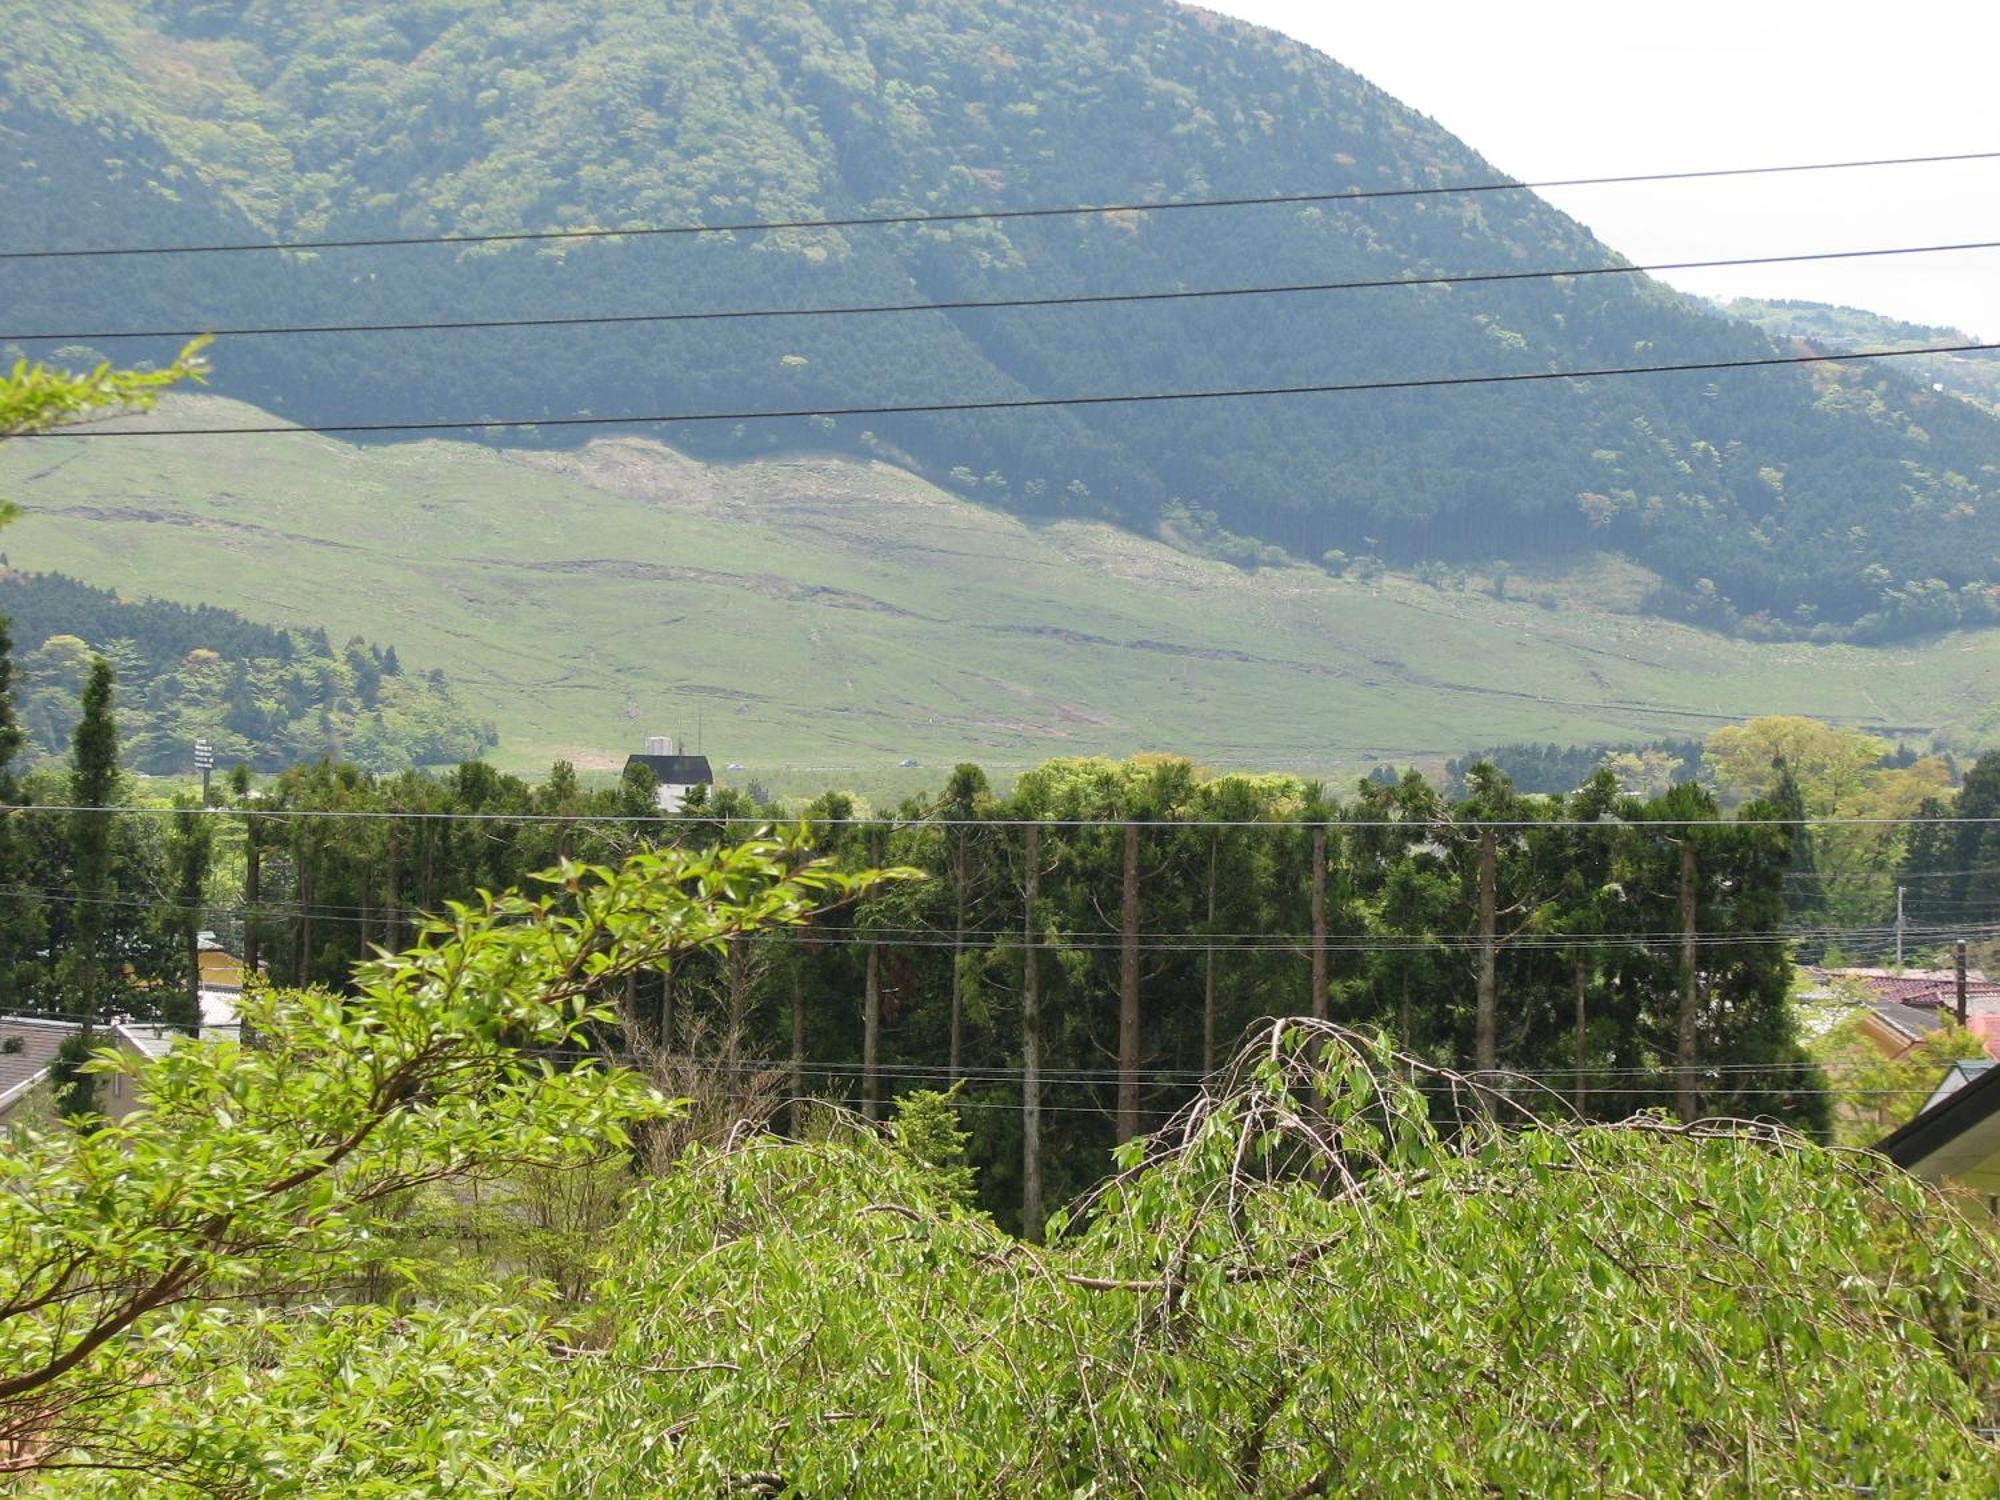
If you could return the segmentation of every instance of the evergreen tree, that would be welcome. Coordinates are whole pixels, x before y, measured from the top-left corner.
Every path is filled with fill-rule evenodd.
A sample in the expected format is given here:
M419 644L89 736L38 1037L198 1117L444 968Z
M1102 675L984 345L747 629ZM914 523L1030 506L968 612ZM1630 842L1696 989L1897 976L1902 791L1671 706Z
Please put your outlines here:
M117 732L113 715L114 673L110 663L100 656L93 661L83 698L83 716L72 737L70 787L70 832L75 900L71 951L64 956L65 998L89 1026L97 1021L107 993L112 959L106 939L114 890L112 815L99 810L112 805L119 773Z
M199 1035L201 1017L199 1003L200 976L199 939L203 901L213 857L213 833L207 810L185 796L177 801L168 844L168 860L172 899L164 913L173 940L167 947L177 961L166 965L164 1019L192 1035Z
M6 619L0 616L0 1003L13 1007L32 1004L41 988L41 954L46 946L46 926L36 894L28 889L30 872L20 815L9 811L22 801L13 762L24 744L24 735L16 715L10 633Z

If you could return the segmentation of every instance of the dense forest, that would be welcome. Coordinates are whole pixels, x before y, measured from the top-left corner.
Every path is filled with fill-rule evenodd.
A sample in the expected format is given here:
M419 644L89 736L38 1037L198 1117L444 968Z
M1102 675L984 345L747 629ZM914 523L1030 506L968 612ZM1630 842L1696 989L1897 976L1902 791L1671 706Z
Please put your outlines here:
M1094 1182L1114 1145L1155 1127L1182 1105L1260 1017L1294 1013L1388 1030L1416 1055L1454 1066L1514 1069L1592 1118L1618 1119L1646 1107L1782 1118L1816 1131L1827 1127L1825 1086L1794 1036L1784 927L1796 831L1767 824L1778 804L1754 799L1726 818L1709 792L1685 783L1648 798L1623 796L1607 771L1570 796L1524 798L1490 767L1474 771L1466 797L1448 802L1414 774L1391 786L1364 782L1345 803L1291 776L1200 777L1184 760L1052 761L1000 800L975 766L888 818L864 817L845 794L828 794L803 811L813 848L843 867L902 866L931 878L891 885L792 936L758 937L631 980L622 1000L626 1045L701 1060L681 1085L733 1113L807 1093L845 1099L878 1118L893 1093L957 1080L984 1202L1013 1225ZM251 792L244 780L201 825L200 873L190 878L189 814L117 817L103 920L89 933L59 893L79 889L77 838L105 820L23 812L14 819L42 927L15 944L16 991L66 1008L75 990L57 967L36 978L34 951L140 952L198 924L216 929L277 984L346 987L368 952L407 944L425 911L524 882L562 856L606 862L649 847L712 848L779 814L729 790L698 798L682 820L650 822L652 788L640 770L613 789L583 790L565 765L535 786L472 762L451 775L379 777L323 762ZM1024 1168L1023 1068L1042 1078L1031 1119L1040 1167ZM114 1003L146 1011L160 992L136 981ZM46 771L26 782L31 803L63 795Z
M17 658L17 711L33 755L51 758L65 754L81 714L81 698L93 657L110 660L119 679L118 722L127 767L147 773L187 773L197 738L210 741L219 765L245 764L261 772L330 755L376 771L454 762L478 755L494 743L493 731L458 704L441 672L405 672L394 650L356 638L336 650L323 630L296 631L261 626L217 606L191 607L157 600L131 601L60 575L0 572L0 618L8 621Z
M1159 0L732 1L659 9L541 0L84 0L12 17L0 70L0 215L21 247L450 234L580 225L659 225L1443 185L1494 180L1493 165L1333 61L1271 33ZM828 446L904 462L989 503L1030 514L1093 514L1229 552L1554 567L1611 547L1661 575L1655 610L1756 636L1872 640L1994 618L1999 427L1986 412L1886 367L1843 366L1187 405L679 426L674 434L710 456ZM784 408L1425 377L1760 357L1797 348L1641 277L1604 277L1135 305L354 337L223 340L220 387L296 420L365 421ZM14 262L5 269L8 305L64 312L37 331L803 307L1258 285L1615 264L1613 251L1527 193L705 236L236 256L217 278L212 257ZM168 352L121 342L121 359Z

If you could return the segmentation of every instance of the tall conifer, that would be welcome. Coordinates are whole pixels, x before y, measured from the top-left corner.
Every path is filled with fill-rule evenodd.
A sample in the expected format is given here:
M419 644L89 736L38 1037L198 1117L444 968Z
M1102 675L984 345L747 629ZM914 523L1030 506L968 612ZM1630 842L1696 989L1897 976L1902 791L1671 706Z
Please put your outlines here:
M111 958L106 941L113 888L112 817L97 810L111 805L118 775L118 744L113 712L114 672L110 663L101 657L94 659L82 700L82 717L71 739L71 843L75 897L72 952L65 957L66 998L89 1026L98 1020L107 995Z
M6 618L0 615L0 994L9 1008L32 1004L41 988L40 954L46 945L46 926L40 906L29 889L29 864L19 815L10 810L20 804L20 786L14 763L26 739L17 717L13 696L14 675L11 657L11 636Z

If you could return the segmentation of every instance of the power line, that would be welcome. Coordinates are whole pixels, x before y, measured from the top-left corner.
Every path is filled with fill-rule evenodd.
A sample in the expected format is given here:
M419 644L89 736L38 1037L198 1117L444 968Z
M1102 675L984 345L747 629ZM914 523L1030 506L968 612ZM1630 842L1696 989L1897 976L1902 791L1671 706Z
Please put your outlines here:
M509 231L484 233L118 247L59 247L0 251L0 261L344 249L687 236L959 223L1203 209L1288 206L1600 186L1737 178L1982 161L2000 158L2000 150L1763 166L1478 183L1188 199L1147 200L1053 207L903 213L720 223Z
M1028 397L858 406L598 416L304 424L257 424L204 428L69 429L18 434L15 440L84 440L138 437L195 437L324 434L368 434L622 426L955 413L1114 406L1504 385L1661 374L1710 372L1997 351L2000 342L1978 342L1910 349L1878 349L1650 365L1261 387L1050 397Z
M1884 248L1632 264L1244 286L1221 288L841 305L818 308L774 307L666 312L335 324L290 324L200 328L50 332L0 332L0 342L45 342L86 343L141 339L186 340L204 336L219 338L371 334L691 323L738 320L763 320L1161 303L1398 288L1413 288L1633 275L1677 271L1965 252L2000 248L2000 240Z
M769 927L740 934L743 941L765 947L871 946L891 950L961 951L996 945L1011 951L1116 953L1128 941L1114 929L1055 930L1024 943L1015 929L968 931L962 940L936 929L804 924ZM1317 945L1309 934L1211 934L1141 933L1135 947L1149 955L1266 954L1300 957L1317 949L1332 954L1476 952L1483 941L1477 933L1331 933ZM317 923L386 931L391 926L389 905L299 903L280 899L189 904L158 897L81 895L69 887L0 886L0 895L14 895L48 904L77 905L237 919L310 920ZM1498 941L1501 954L1569 953L1581 947L1635 951L1680 949L1689 939L1680 930L1523 934ZM1894 926L1790 928L1698 933L1693 946L1706 950L1785 946L1808 940L1886 945L1894 940ZM2000 935L2000 922L1904 927L1905 940L1957 937L1984 939ZM397 926L424 924L430 915L415 907L398 909Z
M1511 1083L1572 1084L1582 1080L1599 1094L1671 1097L1677 1090L1675 1062L1665 1060L1652 1067L1525 1070L1508 1068L1460 1075L1463 1083L1501 1089ZM858 1063L808 1063L796 1070L789 1059L731 1059L667 1053L666 1061L737 1079L782 1079L793 1074L825 1084L849 1086L868 1081L869 1069ZM874 1076L892 1087L961 1081L975 1086L1012 1087L1024 1079L1020 1069L961 1069L957 1074L939 1066L884 1064L877 1065ZM1705 1086L1734 1085L1757 1089L1759 1076L1799 1080L1801 1073L1862 1064L1766 1064L1709 1065L1697 1069ZM1936 1087L1931 1082L1869 1087L1796 1081L1779 1084L1770 1091L1814 1097L1869 1098L1927 1097ZM1142 1070L1130 1076L1155 1089L1193 1089L1219 1080L1219 1072ZM1038 1074L1041 1089L1106 1089L1119 1079L1114 1069L1090 1077L1044 1069ZM634 1053L571 1048L537 1052L560 1060L632 1066L642 1060ZM1113 1111L1103 1106L1044 1102L1043 1112L1108 1116ZM0 1027L25 1021L83 1021L85 1017L50 1012L0 1016ZM956 1098L953 1109L1016 1111L1018 1105L990 1099ZM93 1025L171 1030L170 1023L124 1016L107 1023L92 1016ZM1462 1082L1447 1078L1419 1080L1411 1085L1423 1093L1454 1093ZM241 1029L232 1023L204 1023L191 1041L223 1039L214 1035Z
M1463 836L1483 831L1590 830L1609 833L1619 830L1940 826L2000 826L2000 815L1807 816L1799 818L1583 819L1441 819L1436 821L1364 819L1153 819L1113 816L1089 818L976 817L964 819L879 816L826 817L769 813L748 815L559 813L237 806L190 808L144 805L0 804L0 815L126 815L174 817L197 813L222 818L278 821L330 819L334 820L561 825L583 832L610 826L640 825L667 828L734 828L777 830L799 827L979 832L985 830L1037 827L1049 830L1138 827L1144 833L1223 829L1299 833L1321 828L1331 831L1400 831L1414 835ZM1999 869L1962 872L1966 874L2000 873Z

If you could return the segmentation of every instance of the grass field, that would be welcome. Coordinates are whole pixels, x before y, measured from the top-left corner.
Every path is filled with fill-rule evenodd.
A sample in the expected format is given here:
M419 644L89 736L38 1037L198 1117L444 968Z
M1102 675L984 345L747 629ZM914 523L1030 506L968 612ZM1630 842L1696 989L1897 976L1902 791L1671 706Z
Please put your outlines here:
M1056 754L1175 750L1212 764L1346 775L1377 761L1427 761L1500 740L1594 741L1696 733L1754 712L1800 712L1921 736L1951 725L1959 736L2000 696L2000 632L1962 635L1891 649L1747 644L1617 611L1618 569L1558 589L1557 610L1390 577L1370 585L1299 567L1245 574L1103 526L1031 524L963 502L889 466L807 456L724 468L697 463L650 439L614 436L560 455L443 441L370 448L303 434L202 439L57 437L0 448L0 491L25 512L3 539L14 567L60 570L128 595L212 602L265 622L316 625L394 645L411 668L439 666L502 733L496 762L533 772L564 756L586 769L613 769L645 733L672 732L779 791L846 781L882 794L935 782L938 764L973 758L1002 773ZM150 420L218 423L252 413L211 398L177 398Z

